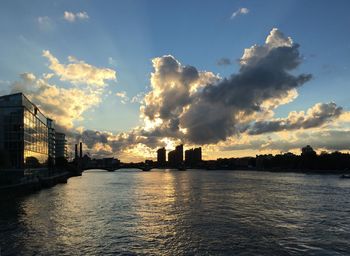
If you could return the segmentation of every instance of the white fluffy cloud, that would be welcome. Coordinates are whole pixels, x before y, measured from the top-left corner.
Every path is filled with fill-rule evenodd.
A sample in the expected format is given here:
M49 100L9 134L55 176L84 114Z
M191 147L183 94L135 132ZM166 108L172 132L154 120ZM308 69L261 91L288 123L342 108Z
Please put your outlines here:
M252 66L256 64L263 58L267 56L269 52L274 49L283 47L287 47L289 48L293 47L293 40L289 37L285 37L283 33L279 30L277 28L273 28L270 32L265 41L265 44L261 45L256 45L256 44L249 48L245 49L242 58L241 56L240 62L241 66ZM300 60L295 60L298 61Z
M51 63L49 67L55 73L44 74L38 78L33 73L27 73L21 74L21 80L13 83L10 87L11 92L23 92L36 104L41 108L46 115L54 119L57 125L65 129L72 129L74 126L74 120L83 120L83 115L87 110L96 106L100 103L106 85L106 80L115 80L116 76L115 71L107 68L98 68L83 61L71 60L72 63L67 65L61 64L57 58L52 55L49 51L44 51L43 55L49 59ZM53 77L57 77L64 81L73 83L69 88L55 84L50 81Z
M125 104L129 101L129 97L127 95L125 91L120 91L122 92L117 92L116 95L118 97L121 99L121 103L124 104Z
M50 62L49 68L63 81L68 81L74 83L80 83L97 86L105 86L105 80L116 80L116 72L109 68L99 68L91 65L83 61L79 60L72 56L68 57L69 64L61 64L58 59L51 54L48 50L43 50L43 56L47 58Z
M251 11L247 8L243 7L244 8L239 8L239 9L232 13L231 18L232 19L233 19L240 15L245 15L249 13Z
M75 22L77 20L88 20L89 18L89 17L86 11L74 13L73 12L65 11L63 17L66 21L71 22Z
M55 120L57 125L66 129L72 129L74 125L74 120L82 120L85 111L99 104L101 100L101 92L94 90L79 88L64 88L52 83L44 77L36 78L34 74L28 73L21 74L21 80L12 84L11 89L11 93L22 92L32 101L41 108L43 112L49 117Z

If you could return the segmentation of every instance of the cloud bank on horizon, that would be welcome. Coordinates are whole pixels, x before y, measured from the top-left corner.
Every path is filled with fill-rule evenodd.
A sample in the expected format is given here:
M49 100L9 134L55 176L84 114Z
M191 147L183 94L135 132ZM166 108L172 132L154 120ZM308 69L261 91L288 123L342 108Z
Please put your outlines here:
M22 91L48 115L55 119L62 129L72 138L82 140L92 155L109 156L114 155L124 157L128 154L141 158L151 156L157 146L170 146L180 142L192 145L204 145L209 152L221 150L278 150L285 151L294 149L307 142L306 138L323 149L344 150L343 144L337 136L342 136L346 131L339 123L350 121L349 114L333 102L316 104L305 112L292 112L285 118L274 118L275 110L280 106L291 102L298 97L298 89L313 78L311 74L295 74L303 59L299 51L299 45L274 27L262 45L254 45L245 49L239 61L239 72L225 79L209 71L200 71L195 67L181 64L172 54L152 59L153 69L150 80L150 90L141 101L140 115L143 124L128 132L116 134L100 131L94 131L75 126L74 121L83 118L86 111L99 105L108 87L107 81L116 80L116 72L108 68L99 68L70 56L68 58L68 64L63 64L48 50L43 51L43 56L49 60L49 68L53 73L45 74L38 78L32 73L21 74L21 80L13 83L9 89L13 92ZM68 87L50 82L53 77L72 86ZM126 93L121 92L116 95L124 100L128 99ZM316 143L317 139L311 134L316 134L324 143Z

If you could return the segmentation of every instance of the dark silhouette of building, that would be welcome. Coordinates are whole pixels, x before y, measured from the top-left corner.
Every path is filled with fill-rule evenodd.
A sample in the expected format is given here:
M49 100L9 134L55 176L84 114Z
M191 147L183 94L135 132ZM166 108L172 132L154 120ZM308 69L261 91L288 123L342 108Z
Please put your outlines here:
M191 149L185 151L185 162L187 166L193 166L193 167L199 164L202 160L202 150L200 146L199 148Z
M163 166L166 164L166 150L163 146L163 148L159 148L157 151L157 161L158 165Z
M168 155L168 162L169 166L173 167L177 167L183 164L183 144L176 146L175 150L169 152Z
M176 152L174 149L172 152L171 150L168 154L168 165L170 166L174 166L176 163Z
M181 163L183 162L183 146L182 144L175 147L177 148L175 148L177 160L180 164Z

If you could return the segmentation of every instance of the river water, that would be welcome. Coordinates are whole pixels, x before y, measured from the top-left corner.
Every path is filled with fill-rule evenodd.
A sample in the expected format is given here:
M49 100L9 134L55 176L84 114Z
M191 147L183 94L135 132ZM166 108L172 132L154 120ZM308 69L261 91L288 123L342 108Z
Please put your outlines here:
M142 172L135 170L120 170L114 173L97 170L86 171L81 177L71 178L68 183L59 185L16 200L0 202L0 238L1 256L6 255L350 255L350 180L342 179L335 175L310 175L291 173L279 173L244 171L217 171L191 170L187 171L157 170Z

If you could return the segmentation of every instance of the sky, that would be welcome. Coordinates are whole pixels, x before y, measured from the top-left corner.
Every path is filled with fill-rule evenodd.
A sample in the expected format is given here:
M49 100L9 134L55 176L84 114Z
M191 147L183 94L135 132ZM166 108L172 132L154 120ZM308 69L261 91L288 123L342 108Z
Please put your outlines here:
M349 151L350 93L350 33L349 1L287 1L209 1L108 1L86 0L38 1L12 0L0 2L0 95L22 91L49 116L55 119L58 130L64 131L72 144L81 139L84 143L84 150L94 157L116 156L125 161L137 161L155 157L156 147L165 146L169 151L178 143L185 143L185 148L202 146L204 158L254 156L258 154L288 152L299 153L302 145L309 144L319 151Z

